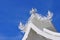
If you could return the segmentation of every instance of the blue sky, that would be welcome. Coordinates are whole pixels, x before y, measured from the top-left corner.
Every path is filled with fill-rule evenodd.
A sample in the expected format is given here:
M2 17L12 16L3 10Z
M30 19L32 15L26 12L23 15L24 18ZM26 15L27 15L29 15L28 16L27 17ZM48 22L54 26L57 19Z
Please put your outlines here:
M0 40L14 40L12 39L16 40L20 40L18 39L22 40L21 39L23 35L23 32L22 34L18 28L19 23L20 21L25 24L27 21L27 20L30 16L29 11L32 9L30 8L35 8L39 11L37 12L43 14L41 15L46 15L48 10L51 10L49 11L53 12L54 16L53 14L53 20L52 21L58 33L59 31L60 33L60 0L0 0ZM2 36L3 39L1 39ZM15 38L17 39L14 39Z

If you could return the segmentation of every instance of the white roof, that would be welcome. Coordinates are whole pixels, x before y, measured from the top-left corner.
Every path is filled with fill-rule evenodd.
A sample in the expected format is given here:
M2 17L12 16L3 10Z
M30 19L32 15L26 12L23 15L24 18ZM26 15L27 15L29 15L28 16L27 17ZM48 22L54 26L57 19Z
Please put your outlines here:
M48 11L48 15L46 16L42 16L41 14L37 14L36 12L37 10L36 9L33 9L30 11L31 15L31 16L28 20L28 24L27 22L24 28L24 25L22 23L20 24L19 29L21 29L24 33L25 31L25 35L23 36L22 40L26 40L27 39L31 29L33 30L39 35L49 39L55 40L60 39L60 33L54 32L52 32L57 30L54 29L53 23L52 25L51 19L53 15L50 11ZM51 30L52 28L52 31L49 31ZM47 29L49 28L50 30Z

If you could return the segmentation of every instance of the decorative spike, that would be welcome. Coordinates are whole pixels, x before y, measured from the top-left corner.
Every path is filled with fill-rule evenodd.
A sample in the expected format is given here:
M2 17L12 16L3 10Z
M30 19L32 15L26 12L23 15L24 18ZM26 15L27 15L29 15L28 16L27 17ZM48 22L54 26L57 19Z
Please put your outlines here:
M31 9L30 14L34 14L38 11L37 10L36 8L32 8L32 11Z
M21 21L20 23L20 27L22 25Z
M53 14L52 12L48 11L48 13L47 18L50 19L52 18Z
M20 21L19 29L23 31L25 27L24 26Z

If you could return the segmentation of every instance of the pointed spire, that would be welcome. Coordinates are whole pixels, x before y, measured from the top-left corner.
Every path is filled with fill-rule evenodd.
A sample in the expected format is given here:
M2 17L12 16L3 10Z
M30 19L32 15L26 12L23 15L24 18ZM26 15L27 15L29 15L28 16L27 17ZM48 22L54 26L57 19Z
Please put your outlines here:
M22 25L21 21L20 23L20 27Z
M32 8L32 11L31 9L30 14L34 14L38 11L37 10L36 8Z
M19 29L23 31L24 30L24 26L20 21Z
M47 18L50 19L52 18L53 14L52 12L48 11L48 13Z

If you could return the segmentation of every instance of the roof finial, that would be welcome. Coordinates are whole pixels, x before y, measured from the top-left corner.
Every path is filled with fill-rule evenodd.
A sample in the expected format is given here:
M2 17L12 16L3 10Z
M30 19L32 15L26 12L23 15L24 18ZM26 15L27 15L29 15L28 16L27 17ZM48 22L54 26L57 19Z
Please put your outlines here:
M32 8L32 11L31 9L30 14L34 14L38 11L37 10L36 8Z
M19 29L23 31L24 30L24 26L20 21Z
M48 12L48 16L47 14L48 19L51 19L53 15L53 13L49 11Z

